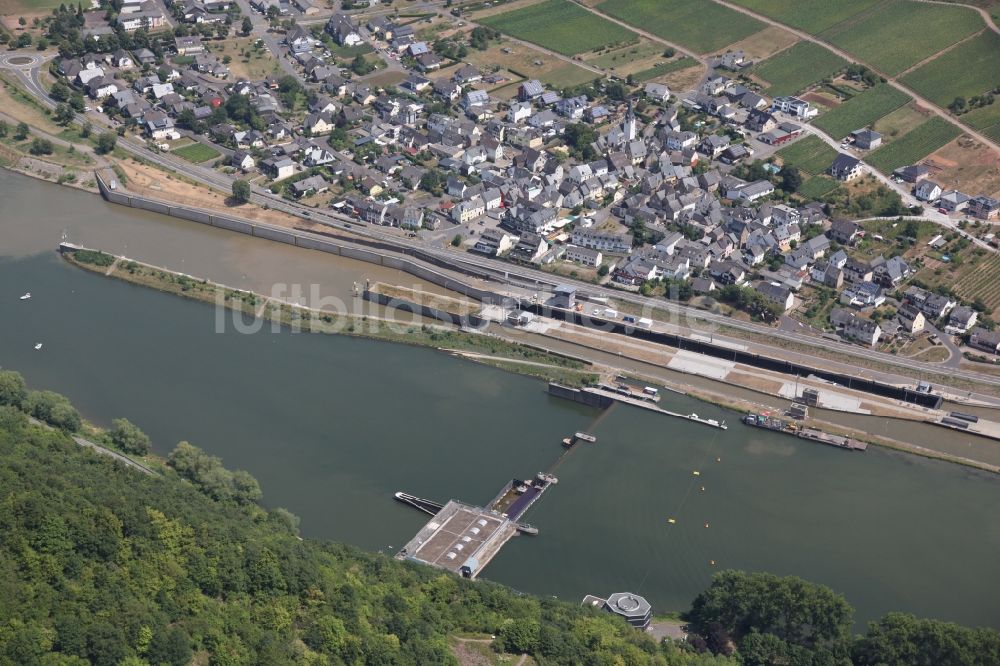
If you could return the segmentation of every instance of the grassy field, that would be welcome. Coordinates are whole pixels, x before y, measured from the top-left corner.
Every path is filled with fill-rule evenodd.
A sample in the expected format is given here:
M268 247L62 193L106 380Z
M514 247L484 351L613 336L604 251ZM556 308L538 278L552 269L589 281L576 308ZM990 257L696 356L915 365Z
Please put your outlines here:
M816 119L813 124L837 139L841 139L853 131L867 126L907 103L911 100L907 95L886 84L881 84L854 97Z
M765 29L751 35L744 39L727 46L727 50L743 50L747 58L756 62L767 58L795 44L799 40L798 36L785 28L769 25Z
M61 0L0 0L0 15L11 15L15 16L28 15L43 12L47 12L52 9L60 7Z
M828 76L832 75L847 65L848 63L825 48L811 42L802 41L757 65L754 69L754 74L770 83L766 91L772 95L788 95L793 94Z
M831 164L838 153L818 137L810 135L793 143L789 146L782 149L775 154L782 159L785 166L794 166L809 174L815 175L822 174Z
M573 55L584 52L598 50L610 45L638 41L638 35L564 0L546 0L538 4L480 19L480 22L519 39L531 42L565 55Z
M251 47L256 38L229 38L216 42L206 42L206 48L222 61L227 55L232 60L227 65L230 69L230 80L236 80L242 78L254 80L263 78L270 74L281 71L278 62L266 48L256 50Z
M883 135L883 143L887 143L905 134L928 120L933 114L928 110L918 107L914 104L907 104L879 119L872 125L875 130Z
M809 200L817 200L821 198L838 187L840 183L831 177L824 175L817 175L806 178L798 192L799 195Z
M995 141L1000 142L1000 103L994 102L994 104L976 109L961 116L961 120L970 126L981 131Z
M585 61L590 65L604 69L623 69L630 63L648 58L661 56L664 50L661 44L643 39L640 43L611 49L599 54L585 56Z
M172 151L172 153L188 161L195 163L199 163L214 159L221 155L218 151L210 147L200 143L193 143Z
M924 59L957 42L984 27L983 19L976 13L966 8L935 5L905 0L895 0L878 6L877 12L859 14L823 33L821 37L851 53L889 75L896 75Z
M692 58L686 56L681 58L658 64L653 67L633 73L635 81L644 82L673 72L678 71L691 67L698 66L698 62Z
M818 34L862 11L866 11L881 0L837 0L833 2L826 0L732 0L734 4L738 4L758 13L809 33Z
M753 18L717 4L702 0L607 0L596 6L598 10L665 39L700 53L714 52L765 28L764 24Z
M987 31L902 77L902 82L941 106L947 107L956 97L971 97L982 94L1000 86L1000 35Z
M558 88L569 87L592 81L598 75L586 69L560 59L531 47L515 43L506 38L498 42L493 42L486 51L471 49L465 60L485 71L507 71L512 79L510 84L491 91L491 95L495 94L499 98L509 98L516 95L518 81L528 78L535 78L548 85ZM510 50L504 53L505 48Z
M865 160L868 164L882 172L888 174L897 168L915 163L950 142L961 133L957 127L938 117L934 117L905 134L899 139L872 152Z

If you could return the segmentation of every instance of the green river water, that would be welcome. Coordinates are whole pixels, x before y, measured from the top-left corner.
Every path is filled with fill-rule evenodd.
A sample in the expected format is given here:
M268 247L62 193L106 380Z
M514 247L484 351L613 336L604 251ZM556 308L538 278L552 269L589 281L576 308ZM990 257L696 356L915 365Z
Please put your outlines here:
M458 360L432 350L340 337L265 331L255 334L217 333L214 308L73 269L52 252L66 230L68 239L259 291L274 281L316 283L350 303L351 282L367 277L413 283L412 278L368 266L108 205L98 198L0 172L0 365L21 371L33 387L53 389L69 396L87 418L101 424L125 415L149 433L161 454L184 438L259 478L268 506L285 506L301 517L303 535L347 541L371 550L399 548L425 521L425 516L391 500L396 489L429 498L484 503L508 480L553 467L559 481L526 516L541 535L512 539L483 575L524 591L574 600L625 589L644 594L658 611L684 609L719 568L733 567L800 575L844 593L864 622L892 609L971 624L1000 627L1000 522L995 518L1000 484L994 476L873 447L861 455L741 426L737 414L668 393L663 407L729 421L725 433L618 404L604 413L549 397L537 381ZM579 446L565 456L559 439L576 430L593 431L599 443Z

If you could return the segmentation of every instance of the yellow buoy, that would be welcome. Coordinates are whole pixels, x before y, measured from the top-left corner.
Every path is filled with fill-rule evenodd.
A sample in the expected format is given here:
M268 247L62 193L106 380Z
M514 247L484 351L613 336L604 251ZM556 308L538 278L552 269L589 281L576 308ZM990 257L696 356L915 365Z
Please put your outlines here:
M704 492L705 490L705 486L701 486L700 489L701 492Z
M721 462L721 457L717 457L716 461L719 462Z
M710 564L711 566L715 566L716 563L715 560L710 560Z
M693 473L694 476L700 476L700 472L696 470Z
M668 523L671 524L675 524L676 522L677 521L673 518L668 518Z
M707 528L709 527L709 523L707 522L705 522L704 527Z

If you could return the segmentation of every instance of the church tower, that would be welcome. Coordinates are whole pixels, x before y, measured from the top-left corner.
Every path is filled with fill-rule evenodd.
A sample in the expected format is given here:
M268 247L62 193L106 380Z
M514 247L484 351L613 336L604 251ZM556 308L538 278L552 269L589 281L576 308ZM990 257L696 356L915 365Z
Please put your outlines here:
M629 142L634 141L637 135L637 121L633 109L631 100L628 107L623 126L623 132L625 140Z

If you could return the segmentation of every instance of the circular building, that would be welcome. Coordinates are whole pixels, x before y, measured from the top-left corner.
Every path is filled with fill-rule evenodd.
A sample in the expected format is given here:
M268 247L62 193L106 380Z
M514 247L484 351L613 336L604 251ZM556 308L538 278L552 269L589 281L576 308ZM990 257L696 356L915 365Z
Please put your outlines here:
M632 626L644 630L648 627L651 620L651 606L644 597L629 592L614 593L604 602L604 609L622 617Z

